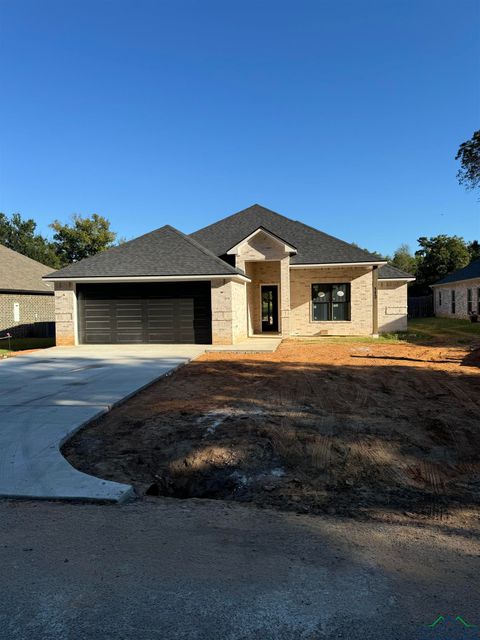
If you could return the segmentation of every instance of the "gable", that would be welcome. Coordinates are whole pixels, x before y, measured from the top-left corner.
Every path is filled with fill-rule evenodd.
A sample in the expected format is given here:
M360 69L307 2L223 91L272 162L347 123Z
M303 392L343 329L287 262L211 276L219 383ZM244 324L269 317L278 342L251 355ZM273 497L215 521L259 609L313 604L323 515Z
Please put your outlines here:
M296 253L296 249L285 242L264 228L259 228L236 245L227 251L227 255L235 255L239 259L244 261L255 260L278 260L292 254Z

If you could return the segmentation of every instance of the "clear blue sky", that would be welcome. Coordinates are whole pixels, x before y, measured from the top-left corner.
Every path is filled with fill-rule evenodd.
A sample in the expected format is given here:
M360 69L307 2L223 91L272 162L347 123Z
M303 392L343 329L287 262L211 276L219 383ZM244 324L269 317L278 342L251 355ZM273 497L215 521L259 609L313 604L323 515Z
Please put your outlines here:
M469 239L480 238L479 197L457 185L455 155L458 145L480 127L480 5L478 0L289 0L128 0L0 0L1 67L0 72L0 210L10 214L16 211L37 220L43 233L54 218L65 220L73 213L106 215L122 237L131 238L169 222L187 233L256 202L352 242L388 253L405 241L413 247L418 235L457 234Z

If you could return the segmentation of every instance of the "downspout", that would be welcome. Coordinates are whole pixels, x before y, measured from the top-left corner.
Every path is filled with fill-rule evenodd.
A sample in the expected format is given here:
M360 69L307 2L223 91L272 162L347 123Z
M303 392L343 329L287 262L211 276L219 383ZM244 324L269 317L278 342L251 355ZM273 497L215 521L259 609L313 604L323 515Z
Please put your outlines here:
M372 306L373 320L372 327L373 329L372 334L374 337L378 337L378 266L373 266L372 277L372 290L373 302Z

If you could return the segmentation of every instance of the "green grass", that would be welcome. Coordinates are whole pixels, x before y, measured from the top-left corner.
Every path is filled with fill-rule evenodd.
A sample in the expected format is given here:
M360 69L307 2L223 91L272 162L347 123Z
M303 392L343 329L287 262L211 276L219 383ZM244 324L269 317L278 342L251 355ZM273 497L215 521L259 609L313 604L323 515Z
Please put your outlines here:
M8 355L13 352L31 349L38 349L47 348L55 345L55 338L19 338L10 340L10 346L8 340L0 340L0 357Z
M473 342L480 342L480 323L472 323L468 320L433 318L421 318L408 320L408 330L404 332L381 334L377 339L369 336L326 336L307 338L293 338L304 343L344 344L349 343L384 343L407 342L419 344L443 344L447 345L458 344L469 344Z
M441 342L447 344L455 343L459 344L480 341L480 323L472 323L468 320L437 318L419 318L410 320L408 324L408 337L409 341L419 342L424 341Z

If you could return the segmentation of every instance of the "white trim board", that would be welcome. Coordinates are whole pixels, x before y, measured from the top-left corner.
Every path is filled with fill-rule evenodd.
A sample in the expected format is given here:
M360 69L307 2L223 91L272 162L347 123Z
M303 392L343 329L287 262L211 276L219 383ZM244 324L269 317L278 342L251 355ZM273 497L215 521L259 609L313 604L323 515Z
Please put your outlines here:
M334 263L316 263L294 264L290 264L290 269L313 268L338 267L355 266L362 266L366 267L381 266L388 264L386 261L379 261L377 262L356 262Z
M204 281L223 279L237 280L243 282L251 282L249 277L238 274L225 274L223 275L203 275L181 276L126 276L104 277L100 276L96 277L56 277L54 276L42 279L54 282L73 282L98 283L119 282L117 283L142 282L185 281L199 280Z

